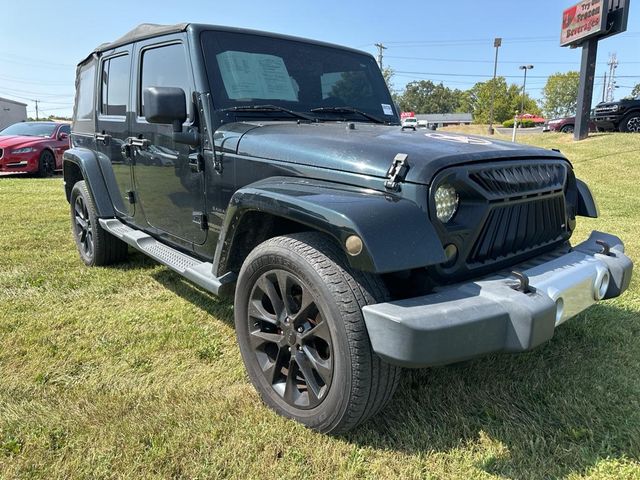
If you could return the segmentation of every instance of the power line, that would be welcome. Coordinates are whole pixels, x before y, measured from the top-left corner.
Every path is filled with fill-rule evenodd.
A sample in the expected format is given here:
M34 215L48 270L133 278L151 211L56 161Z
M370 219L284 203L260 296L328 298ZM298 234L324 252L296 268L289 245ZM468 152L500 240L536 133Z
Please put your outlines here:
M77 65L52 62L44 60L33 59L33 58L27 60L22 56L6 53L0 53L0 57L4 63L5 62L45 68L75 68Z
M385 57L395 59L418 60L431 61L449 63L471 63L494 64L493 60L465 59L438 58L432 57L424 57L404 56L388 55ZM571 62L565 61L530 61L531 63L536 64L562 65L566 65ZM522 64L522 61L512 61L502 60L499 64ZM626 64L640 64L640 61L631 61L622 63ZM606 66L606 60L598 63Z

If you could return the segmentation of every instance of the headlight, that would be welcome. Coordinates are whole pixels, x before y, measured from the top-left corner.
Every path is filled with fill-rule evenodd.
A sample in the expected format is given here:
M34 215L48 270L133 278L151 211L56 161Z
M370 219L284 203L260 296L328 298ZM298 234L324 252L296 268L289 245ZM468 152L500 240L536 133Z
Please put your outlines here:
M561 122L563 120L561 119L553 119L555 120L551 120L547 123L550 125L557 124Z
M16 149L11 151L11 154L24 154L34 152L36 151L36 149L32 147L24 147L22 148Z
M447 184L443 184L436 189L435 196L436 214L438 219L443 223L446 223L450 221L456 212L459 204L459 195L453 187Z

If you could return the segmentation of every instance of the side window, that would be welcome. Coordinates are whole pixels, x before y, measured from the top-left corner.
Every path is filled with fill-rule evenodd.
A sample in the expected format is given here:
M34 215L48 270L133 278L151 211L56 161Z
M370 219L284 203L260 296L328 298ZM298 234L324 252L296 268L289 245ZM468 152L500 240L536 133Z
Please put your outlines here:
M74 121L93 120L94 104L95 75L96 69L95 63L91 63L80 68L80 71L78 75L76 97L75 114Z
M100 113L107 115L125 116L127 109L127 100L129 96L130 58L127 54L110 58L103 62L101 88L101 104Z
M144 50L142 54L142 62L140 87L138 92L139 106L139 115L144 117L144 101L142 93L146 87L177 87L183 89L187 100L190 98L191 90L184 48L182 44L172 44L168 45ZM188 113L191 109L190 102L187 101Z

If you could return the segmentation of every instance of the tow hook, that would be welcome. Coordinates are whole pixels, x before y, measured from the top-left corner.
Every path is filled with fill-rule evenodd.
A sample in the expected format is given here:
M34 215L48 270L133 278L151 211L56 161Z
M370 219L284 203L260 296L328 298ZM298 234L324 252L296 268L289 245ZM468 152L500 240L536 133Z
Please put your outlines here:
M535 288L529 285L529 277L525 273L518 271L512 271L511 274L518 280L519 284L513 287L516 290L526 294L535 292Z
M600 245L602 247L602 251L600 253L607 256L613 256L611 253L609 244L606 241L599 239L597 241L596 239L596 244Z

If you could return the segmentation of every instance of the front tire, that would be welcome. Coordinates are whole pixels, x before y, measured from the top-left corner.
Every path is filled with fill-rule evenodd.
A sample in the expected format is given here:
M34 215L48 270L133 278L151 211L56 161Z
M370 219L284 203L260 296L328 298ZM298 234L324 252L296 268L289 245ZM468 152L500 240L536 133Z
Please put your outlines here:
M619 126L619 131L627 133L640 133L640 112L632 112L623 118Z
M241 268L236 289L234 309L236 331L241 352L250 379L265 403L280 414L321 432L337 434L351 429L376 413L390 400L397 386L400 369L384 362L372 350L362 313L362 307L388 299L386 288L378 277L351 269L346 262L343 253L331 239L319 233L310 232L273 238L262 243L251 252Z
M70 210L72 231L80 257L87 266L96 266L112 264L123 260L127 257L128 245L106 231L99 225L96 209L84 180L75 184L72 190L70 198Z
M55 158L53 154L48 150L44 150L41 154L39 158L38 167L38 176L42 178L50 177L54 174L55 168Z
M561 132L566 134L573 133L574 131L574 125L566 125L562 127Z

